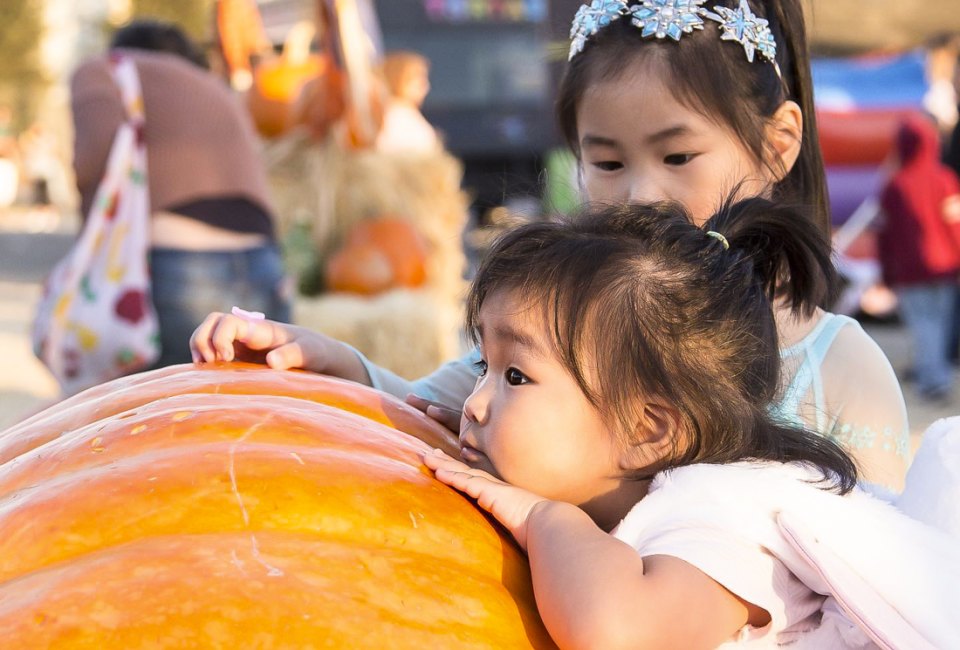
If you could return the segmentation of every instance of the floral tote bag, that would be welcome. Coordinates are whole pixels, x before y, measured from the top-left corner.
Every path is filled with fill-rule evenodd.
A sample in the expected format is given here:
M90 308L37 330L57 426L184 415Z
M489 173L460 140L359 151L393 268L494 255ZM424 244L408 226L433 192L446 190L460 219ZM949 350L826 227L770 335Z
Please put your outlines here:
M111 60L112 72L126 108L127 118L115 135L104 176L97 189L92 207L78 240L66 257L55 266L47 280L34 323L33 342L35 353L58 380L65 394L72 394L94 385L147 367L159 357L159 324L150 297L150 283L147 258L150 214L146 153L143 135L144 115L142 98L136 66L129 58L118 57Z

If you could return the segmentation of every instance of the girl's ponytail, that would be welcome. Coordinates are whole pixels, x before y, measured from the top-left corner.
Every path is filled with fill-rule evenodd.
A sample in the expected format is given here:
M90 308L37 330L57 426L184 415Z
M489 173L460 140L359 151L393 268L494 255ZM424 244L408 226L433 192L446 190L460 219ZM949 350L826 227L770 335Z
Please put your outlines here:
M770 298L784 298L794 312L810 317L817 306L828 303L834 299L838 284L836 271L831 258L830 241L817 225L796 208L760 198L753 198L735 203L729 202L703 225L703 230L719 232L728 240L730 252L750 261L755 275Z
M795 201L802 197L811 204L812 217L825 233L830 233L831 225L828 193L817 127L812 79L804 16L799 0L765 0L767 17L779 45L777 58L781 69L788 99L795 101L800 107L803 117L802 144L798 158L792 169L780 183L791 186L787 198Z

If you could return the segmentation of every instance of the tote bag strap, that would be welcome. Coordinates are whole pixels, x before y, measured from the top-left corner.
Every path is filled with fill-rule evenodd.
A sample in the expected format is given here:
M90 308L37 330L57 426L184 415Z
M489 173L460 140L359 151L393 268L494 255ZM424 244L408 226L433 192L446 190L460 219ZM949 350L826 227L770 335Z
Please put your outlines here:
M122 101L127 115L127 120L132 124L139 127L144 123L144 111L142 93L136 65L130 57L115 54L110 56L111 72L120 92Z
M95 207L105 205L114 199L119 180L130 173L130 152L144 156L143 167L145 171L145 143L144 132L145 116L139 76L134 61L129 57L119 54L111 54L109 60L111 73L118 88L127 117L116 132L103 175L94 195L94 206L87 218L77 243L75 255L70 256L67 268L67 285L72 286L79 282L79 274L89 266L94 241L102 230L105 219L105 210ZM146 183L146 178L137 178L135 182Z

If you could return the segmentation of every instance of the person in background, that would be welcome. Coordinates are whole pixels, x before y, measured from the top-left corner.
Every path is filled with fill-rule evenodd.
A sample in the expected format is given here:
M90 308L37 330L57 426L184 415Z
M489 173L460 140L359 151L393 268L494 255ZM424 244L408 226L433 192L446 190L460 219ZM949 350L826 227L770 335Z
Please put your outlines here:
M952 321L952 310L960 269L960 184L956 175L939 161L939 139L936 127L930 120L918 115L906 118L899 127L896 139L897 168L881 194L882 221L878 235L878 250L884 282L896 291L901 313L913 337L914 351L913 373L920 395L931 400L949 400L954 383L948 348Z
M158 21L136 21L115 32L108 54L83 63L75 72L71 82L71 105L75 130L74 163L83 216L88 214L98 183L103 175L114 135L126 116L118 90L110 75L109 58L118 55L132 58L138 70L144 103L148 182L152 215L150 262L153 300L159 317L162 349L158 366L191 361L188 343L193 330L211 310L228 310L236 303L286 321L291 316L287 285L281 257L274 238L274 219L269 202L266 174L259 157L258 142L251 119L227 85L207 71L203 54L177 26Z
M435 153L440 147L440 141L434 129L424 117L420 109L430 89L429 74L429 61L419 54L405 51L388 52L383 61L383 74L389 93L382 127L375 144L377 150L386 153Z

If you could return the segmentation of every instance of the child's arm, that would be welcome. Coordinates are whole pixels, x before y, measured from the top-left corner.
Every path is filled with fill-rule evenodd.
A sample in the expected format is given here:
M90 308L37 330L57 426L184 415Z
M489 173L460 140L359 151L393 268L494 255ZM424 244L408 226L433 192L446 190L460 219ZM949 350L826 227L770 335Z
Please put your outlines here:
M601 530L581 509L566 503L551 501L505 483L437 452L424 456L424 463L436 472L437 479L467 494L505 526L529 555L536 600L543 622L560 648L713 648L730 639L753 615L762 617L764 613L746 604L694 566L670 556L641 557L634 549Z
M353 349L345 344L320 333L288 324L224 313L214 312L209 315L194 332L190 340L191 353L195 362L229 361L237 360L260 361L275 369L302 368L314 372L327 374L369 385L371 381L366 369Z
M194 361L201 362L244 360L263 362L276 369L300 368L356 381L373 387L403 399L412 394L420 398L408 399L409 403L454 431L458 430L463 403L474 388L479 371L476 367L479 355L475 349L463 357L445 364L429 375L415 381L410 381L374 364L353 348L328 336L289 324L216 312L209 315L193 333L190 344Z

